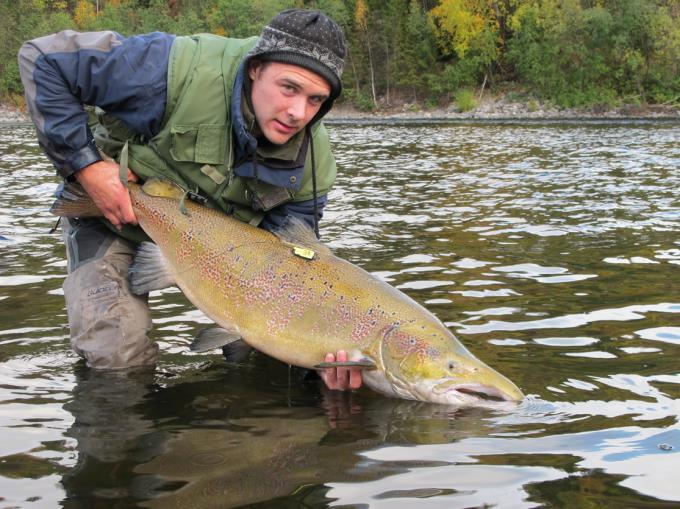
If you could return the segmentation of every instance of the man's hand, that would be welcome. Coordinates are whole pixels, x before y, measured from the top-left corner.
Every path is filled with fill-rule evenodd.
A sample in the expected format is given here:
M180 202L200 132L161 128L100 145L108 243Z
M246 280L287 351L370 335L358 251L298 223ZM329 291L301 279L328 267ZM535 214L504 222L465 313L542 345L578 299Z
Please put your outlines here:
M358 389L362 385L361 368L352 368L338 367L318 370L319 375L329 389L334 390ZM343 350L337 351L337 362L346 362L348 359L347 353ZM336 362L336 356L331 353L327 353L325 357L325 362Z
M120 230L123 224L138 224L133 210L128 191L120 180L119 166L116 162L99 161L84 168L76 173L76 178L104 215L107 220L111 222L113 226ZM128 180L136 182L138 178L128 168Z

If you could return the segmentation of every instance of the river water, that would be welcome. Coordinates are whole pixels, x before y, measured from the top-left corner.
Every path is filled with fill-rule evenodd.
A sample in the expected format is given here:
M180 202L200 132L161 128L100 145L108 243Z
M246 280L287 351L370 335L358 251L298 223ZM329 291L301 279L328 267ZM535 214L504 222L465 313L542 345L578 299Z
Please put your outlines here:
M387 399L364 389L354 393L331 393L277 361L256 354L242 365L228 365L218 354L191 354L187 344L208 321L175 290L152 293L154 333L163 354L155 371L96 373L85 368L69 350L67 321L63 304L64 251L58 234L48 233L55 220L47 212L57 178L35 142L32 127L0 127L0 184L4 192L0 224L0 508L255 507L457 508L480 507L677 507L680 503L680 238L680 126L676 123L575 123L338 124L329 125L340 174L322 225L323 240L338 254L386 280L432 310L478 357L517 383L528 396L517 408L498 410L448 407Z

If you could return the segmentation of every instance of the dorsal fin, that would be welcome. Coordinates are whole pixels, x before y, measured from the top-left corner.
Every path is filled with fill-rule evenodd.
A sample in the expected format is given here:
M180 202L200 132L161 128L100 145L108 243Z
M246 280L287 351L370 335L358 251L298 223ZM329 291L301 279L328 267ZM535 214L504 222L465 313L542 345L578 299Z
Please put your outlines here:
M289 215L285 224L278 229L272 232L284 243L289 245L294 248L302 248L311 250L317 253L331 254L330 249L318 240L314 232L307 223L293 215ZM301 255L306 258L307 256Z
M149 179L143 184L142 189L147 195L158 197L162 197L178 199L182 199L185 193L183 189L176 184L168 180L153 177Z

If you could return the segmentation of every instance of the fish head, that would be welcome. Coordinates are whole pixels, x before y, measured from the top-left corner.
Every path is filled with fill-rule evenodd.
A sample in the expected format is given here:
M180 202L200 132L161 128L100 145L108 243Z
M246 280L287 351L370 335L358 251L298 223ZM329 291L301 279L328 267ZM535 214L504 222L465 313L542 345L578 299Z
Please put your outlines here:
M442 404L464 406L496 406L500 402L519 401L524 397L520 389L511 381L475 357L440 323L414 323L393 325L384 330L378 353L378 366L383 369L364 372L364 379L367 385L377 391L390 396Z

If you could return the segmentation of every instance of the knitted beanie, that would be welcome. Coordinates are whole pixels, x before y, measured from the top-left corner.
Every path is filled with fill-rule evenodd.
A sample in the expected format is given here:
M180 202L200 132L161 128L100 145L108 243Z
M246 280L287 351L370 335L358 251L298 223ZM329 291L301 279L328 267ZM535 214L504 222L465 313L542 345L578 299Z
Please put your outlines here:
M330 98L331 102L340 95L342 87L341 80L346 52L343 30L331 19L319 11L296 9L289 9L278 14L264 28L258 42L247 55L247 59L256 58L263 61L273 61L300 66L318 74L329 82L331 89Z

